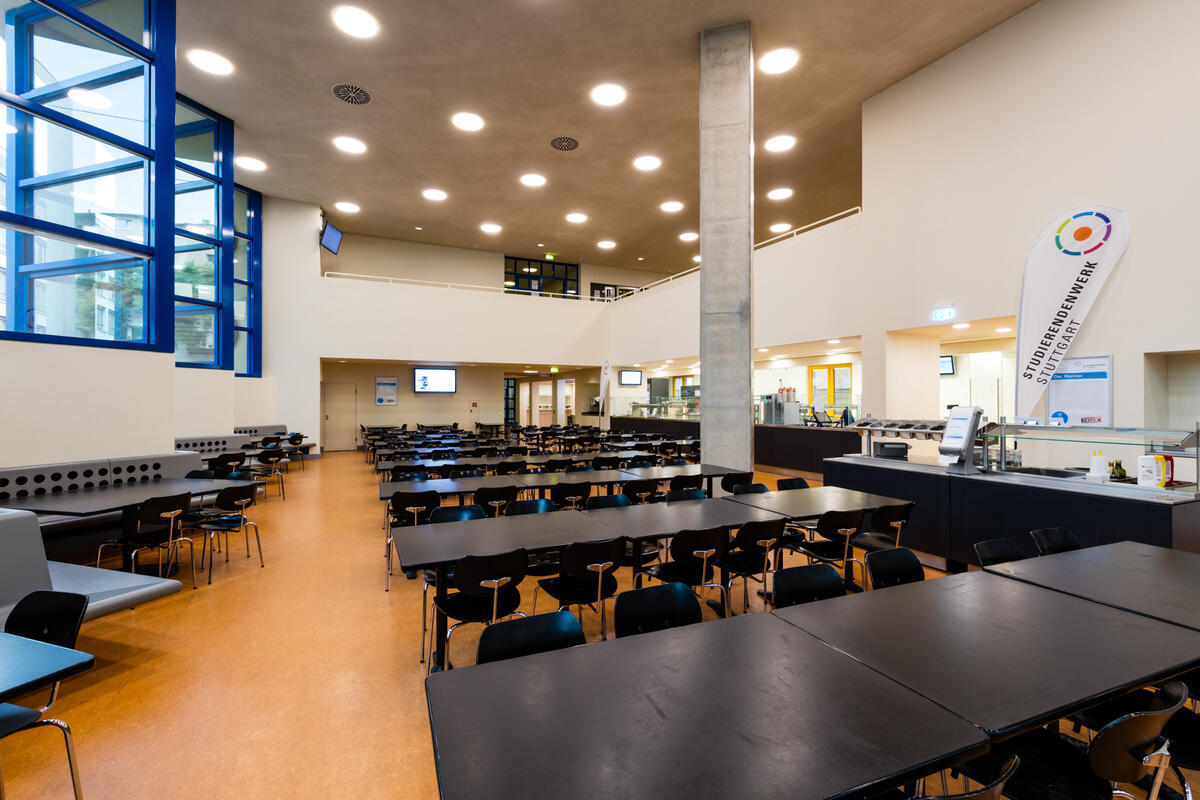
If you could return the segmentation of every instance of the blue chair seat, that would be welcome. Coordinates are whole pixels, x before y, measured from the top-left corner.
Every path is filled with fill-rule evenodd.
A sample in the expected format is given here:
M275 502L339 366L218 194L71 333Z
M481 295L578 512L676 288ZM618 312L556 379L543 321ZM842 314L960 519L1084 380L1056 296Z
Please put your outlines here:
M204 523L194 526L199 529L209 531L236 531L242 526L244 519L241 515L236 516L223 516Z
M24 728L40 719L41 715L39 711L16 705L4 703L0 705L0 739L8 735Z

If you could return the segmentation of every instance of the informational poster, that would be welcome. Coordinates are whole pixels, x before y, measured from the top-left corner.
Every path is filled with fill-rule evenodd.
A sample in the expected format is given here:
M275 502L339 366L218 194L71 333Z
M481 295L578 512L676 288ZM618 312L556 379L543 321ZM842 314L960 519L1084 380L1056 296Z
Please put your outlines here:
M1112 427L1112 355L1107 356L1068 358L1064 360L1051 380L1047 392L1047 407L1048 424Z
M398 376L376 376L376 404L382 406L389 405L393 406L397 405L398 399Z
M1034 408L1070 356L1071 343L1076 339L1093 304L1128 243L1130 232L1129 219L1120 209L1098 205L1070 209L1058 216L1039 233L1025 264L1018 317L1016 394L1015 413L1017 419L1031 417Z
M603 415L604 413L610 380L610 363L606 360L601 368L600 383L599 408L600 414Z

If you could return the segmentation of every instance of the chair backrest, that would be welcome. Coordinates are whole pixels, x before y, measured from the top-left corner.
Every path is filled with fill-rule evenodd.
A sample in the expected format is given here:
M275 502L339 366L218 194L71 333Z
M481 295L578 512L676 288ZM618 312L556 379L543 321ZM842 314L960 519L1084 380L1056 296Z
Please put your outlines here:
M550 458L543 465L546 472L552 473L555 472L564 472L573 462L569 459L560 459Z
M1088 751L1089 763L1093 771L1103 779L1111 782L1132 783L1140 780L1155 770L1153 765L1142 760L1165 743L1162 734L1164 726L1183 705L1187 698L1187 688L1181 681L1173 681L1163 685L1153 698L1153 706L1147 710L1126 715L1111 722L1095 734Z
M572 464L566 467L564 471L567 473L580 472L588 472L595 471L595 468L590 464L583 463L581 464Z
M974 548L980 567L987 567L997 564L1022 560L1026 558L1015 543L1005 538L975 542Z
M750 483L746 484L739 484L732 487L732 491L734 495L739 495L765 493L769 491L767 485L760 483Z
M181 514L189 510L191 503L191 492L184 492L179 494L149 498L139 505L136 515L140 528L144 529L160 527L167 527L171 524L168 518L164 518L164 514L175 512Z
M514 461L502 461L496 466L496 475L504 475L517 474L526 467L526 463L522 460Z
M483 470L476 468L461 468L459 469L453 469L449 470L450 479L475 478L484 476Z
M724 528L717 527L703 530L681 530L672 538L669 550L672 560L684 567L687 573L697 578L701 578L701 566L705 562L705 558L695 553L713 551L707 558L707 564L710 568L715 561L725 554L728 548L728 534Z
M1046 528L1031 530L1030 534L1041 556L1081 549L1082 545L1069 529L1061 527Z
M614 495L601 495L589 497L585 504L585 510L596 510L610 508L628 507L633 504L629 497L623 494L616 494Z
M657 488L657 481L650 479L644 480L634 480L628 481L623 484L621 493L625 495L635 502L642 502L644 496L646 499L654 494Z
M417 492L406 492L400 491L394 492L388 503L388 512L392 520L393 527L405 526L428 523L430 515L434 509L439 507L441 503L439 493L432 490ZM416 520L414 523L414 512L406 510L410 508L419 509L416 513Z
M651 468L659 465L659 457L650 455L636 456L628 461L629 468Z
M302 445L305 436L301 433L293 433L287 437L290 444L297 446Z
M187 472L184 477L186 479L202 479L211 480L215 478L215 472L211 469L194 469Z
M871 512L869 522L869 530L880 532L895 536L898 529L892 524L898 522L904 524L908 522L914 503L907 503L898 505L889 505L878 507Z
M703 485L703 476L699 475L681 475L672 478L669 484L669 491L675 491L689 489L701 489Z
M732 492L735 486L743 484L749 484L754 482L753 473L749 472L744 472L740 473L730 473L722 476L720 485L723 491Z
M798 478L791 478L781 479L777 481L777 490L781 491L797 489L805 489L809 488L809 484L806 479L797 477Z
M689 587L681 583L668 583L624 592L617 595L614 610L614 625L616 638L671 628L700 622L702 618L701 608L698 600Z
M4 632L58 646L73 649L89 603L87 595L47 590L38 590L25 595L11 610L4 626Z
M389 482L405 482L412 481L423 482L429 479L428 472L422 469L418 470L411 467L395 467L389 471Z
M906 548L897 547L867 553L865 561L873 589L879 589L922 581L924 580L924 570L916 554Z
M615 456L598 456L592 459L592 464L594 468L599 470L610 469L615 469L619 467L620 463L620 458Z
M916 800L1002 800L1005 786L1015 773L1020 765L1020 757L1014 754L1009 757L1001 769L1000 775L988 784L980 788L957 794L934 796L924 796Z
M473 504L454 506L440 506L432 510L429 516L429 522L433 524L449 522L459 522L486 518L486 513L481 506Z
M465 595L492 599L493 590L482 582L507 579L502 588L516 587L524 577L528 562L528 553L523 547L506 553L484 556L466 556L458 560L454 568L455 587Z
M772 549L777 549L783 538L786 520L782 517L778 519L751 521L744 524L738 529L734 539L734 544L736 548L742 551L762 558L765 554L765 546L758 543L773 540Z
M494 516L496 507L491 504L495 502L501 502L506 505L515 502L520 489L517 485L499 487L483 487L478 489L473 493L475 503L483 507L489 516Z
M686 459L678 457L661 458L660 465L664 467L679 466L684 466L688 465ZM685 476L688 477L701 477L702 480L702 476Z
M257 497L257 487L253 485L223 488L217 495L214 501L214 507L220 510L233 512L240 511L245 507L251 505Z
M842 577L830 564L811 564L813 565L791 567L776 571L773 578L773 603L776 609L846 595L846 586Z
M504 513L509 516L546 513L559 510L557 506L552 500L544 498L530 500L521 500L508 503L504 509Z
M521 456L529 455L529 448L525 445L510 445L505 448L506 455Z
M623 536L613 539L600 541L572 543L562 550L560 556L560 572L561 576L583 579L594 583L597 579L597 573L601 572L606 575L613 574L621 565L626 553L628 540ZM604 569L597 569L601 564Z
M839 542L844 542L846 538L840 531L848 529L854 532L862 530L862 521L865 513L862 509L852 511L828 511L821 515L817 522L816 528L819 534L824 538Z
M672 490L667 493L666 498L667 502L677 502L703 500L708 499L707 495L701 488L686 488L684 489Z
M264 436L261 441L262 447L272 447L277 445L281 442L281 437L277 435L272 435L270 436Z
M566 610L495 623L486 627L480 635L477 654L477 665L585 644L586 640L580 622Z
M570 505L568 498L574 497L578 498L575 502L580 505L590 497L592 485L588 480L568 483L559 483L551 487L550 498L559 507Z

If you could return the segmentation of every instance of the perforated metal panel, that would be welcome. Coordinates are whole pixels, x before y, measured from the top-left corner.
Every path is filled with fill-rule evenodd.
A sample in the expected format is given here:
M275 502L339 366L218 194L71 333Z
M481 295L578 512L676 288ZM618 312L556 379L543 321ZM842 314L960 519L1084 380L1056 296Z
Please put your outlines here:
M193 451L201 453L216 453L241 449L243 445L249 444L251 436L243 434L218 434L218 435L180 439L175 440L175 450Z
M0 501L9 499L40 495L108 485L111 479L109 462L105 460L94 460L0 469Z
M185 478L187 472L193 469L203 469L203 464L198 453L192 452L182 452L117 459L110 461L111 482L117 485L161 479Z
M272 435L283 433L290 431L285 423L272 423L270 424L235 427L234 432L238 434L244 434L253 437Z

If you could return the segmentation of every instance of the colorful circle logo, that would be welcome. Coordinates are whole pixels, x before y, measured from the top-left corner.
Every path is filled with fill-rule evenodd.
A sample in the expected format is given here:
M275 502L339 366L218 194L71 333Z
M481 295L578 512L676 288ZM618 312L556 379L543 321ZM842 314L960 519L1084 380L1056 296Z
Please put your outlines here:
M1056 232L1055 241L1056 245L1065 255L1076 256L1090 254L1104 245L1112 233L1112 223L1108 217L1098 212L1086 211L1077 214L1065 220Z

